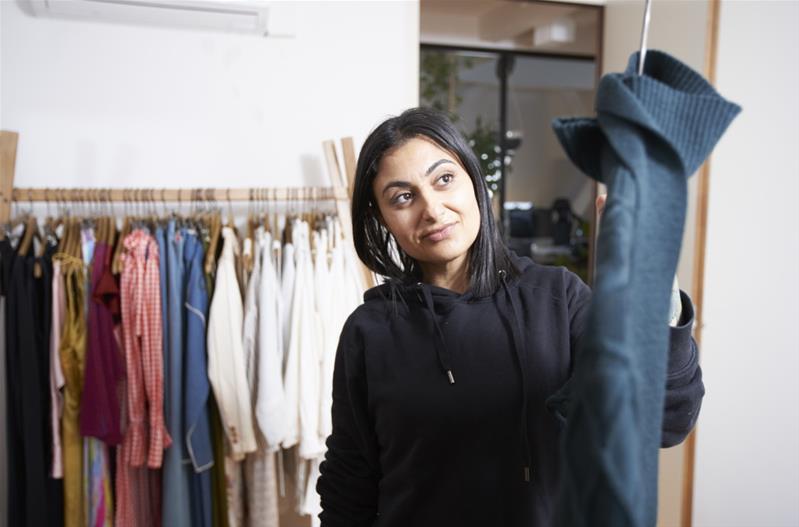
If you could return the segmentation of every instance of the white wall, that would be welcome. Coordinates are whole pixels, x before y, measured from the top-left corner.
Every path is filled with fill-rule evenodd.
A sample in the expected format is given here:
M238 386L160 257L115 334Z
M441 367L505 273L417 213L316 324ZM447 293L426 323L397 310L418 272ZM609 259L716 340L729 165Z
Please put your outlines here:
M20 186L82 186L225 187L328 185L321 149L322 140L352 135L358 149L367 134L381 119L418 103L419 0L387 2L296 2L296 39L277 39L200 30L150 27L109 23L37 18L24 13L25 0L4 0L0 2L0 128L20 132L15 185Z
M717 61L717 86L722 94L743 106L743 112L719 144L712 158L706 260L703 344L703 365L707 389L697 441L694 518L695 527L785 527L799 525L799 286L799 83L799 1L722 1Z

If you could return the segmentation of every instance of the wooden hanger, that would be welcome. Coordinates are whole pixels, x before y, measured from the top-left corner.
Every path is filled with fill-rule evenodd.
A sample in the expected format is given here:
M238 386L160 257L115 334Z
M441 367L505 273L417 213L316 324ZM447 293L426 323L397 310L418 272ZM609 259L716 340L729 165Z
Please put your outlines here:
M82 245L81 218L73 217L71 226L72 232L70 239L70 244L67 248L67 254L74 257L74 258L82 260L81 247Z
M287 215L286 220L286 224L283 233L283 246L289 243L293 243L293 223L294 219L293 215Z
M114 248L114 245L116 241L116 219L112 216L108 216L109 223L107 235L107 239L108 245L110 249Z
M210 274L214 271L216 260L216 253L222 225L221 216L218 211L211 215L209 224L210 236L209 246L206 254L205 265L205 270L206 274Z
M247 254L242 253L243 265L248 274L251 273L254 267L255 258L257 258L257 254L255 252L257 249L255 241L255 230L257 229L257 225L255 217L252 211L248 212L246 237L250 242L251 251Z
M25 222L26 225L22 240L20 242L18 250L18 254L21 256L27 255L29 251L35 235L40 238L38 231L38 223L34 215L29 215Z
M95 235L96 243L105 243L106 239L107 229L107 222L105 216L101 216L96 219L95 226Z
M228 215L227 222L226 226L235 230L235 220L233 212L232 205L230 198L230 190L229 187L226 191L226 195L228 206Z
M63 218L63 235L61 243L59 247L59 252L66 254L70 254L69 251L72 245L72 238L74 237L73 220L74 219L70 216Z

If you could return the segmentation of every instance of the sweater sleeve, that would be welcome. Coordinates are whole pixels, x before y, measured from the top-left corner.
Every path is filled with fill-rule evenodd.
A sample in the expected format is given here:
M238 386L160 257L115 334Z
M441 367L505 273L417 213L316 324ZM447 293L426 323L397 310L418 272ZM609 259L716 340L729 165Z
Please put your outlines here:
M322 527L356 527L373 525L377 514L378 480L376 440L367 410L367 387L362 353L348 321L342 332L336 354L333 384L332 431L326 442L327 449L324 460L320 466L320 475L316 487L321 499L322 511L319 516Z
M670 447L681 443L693 428L696 423L705 391L702 379L702 372L698 362L698 351L696 343L691 334L694 321L694 309L690 298L684 291L680 291L682 306L682 315L676 327L669 327L670 337L661 443L661 447ZM571 353L573 358L578 357L577 353L586 323L590 304L591 290L577 276L569 272L566 289L570 322ZM569 389L568 382L566 388L551 398L548 405L563 417L568 414L568 399Z

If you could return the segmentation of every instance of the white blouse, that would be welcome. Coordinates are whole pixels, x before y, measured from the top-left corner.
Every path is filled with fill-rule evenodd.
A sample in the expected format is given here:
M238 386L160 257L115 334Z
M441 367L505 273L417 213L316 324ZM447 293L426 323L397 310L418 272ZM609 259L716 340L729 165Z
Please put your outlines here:
M230 444L232 459L243 460L246 454L257 450L252 418L252 409L246 371L246 359L241 338L230 338L243 333L243 306L235 268L235 256L238 251L238 241L232 228L224 227L222 234L224 238L223 249L217 265L216 285L210 308L207 337L208 369L209 380L218 404L224 429Z

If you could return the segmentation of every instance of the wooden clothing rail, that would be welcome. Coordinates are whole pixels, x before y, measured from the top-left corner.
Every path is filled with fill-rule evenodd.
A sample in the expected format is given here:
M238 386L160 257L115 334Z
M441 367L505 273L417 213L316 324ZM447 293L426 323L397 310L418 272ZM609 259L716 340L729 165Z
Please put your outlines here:
M184 188L13 188L11 192L11 201L20 203L29 202L47 202L56 203L61 202L118 203L214 202L218 203L247 201L251 202L334 201L350 201L345 187L284 187L282 188L198 188L194 189Z
M14 188L16 154L19 134L9 131L0 131L0 223L7 223L10 219L12 203L37 202L61 203L68 202L101 203L156 203L179 202L207 202L219 204L230 202L282 202L335 201L337 213L348 239L353 241L350 205L356 165L356 159L353 140L349 136L340 140L344 164L343 169L338 158L335 142L331 140L322 143L328 170L333 185L328 187L237 188ZM374 275L363 265L363 274L367 288L375 285Z

